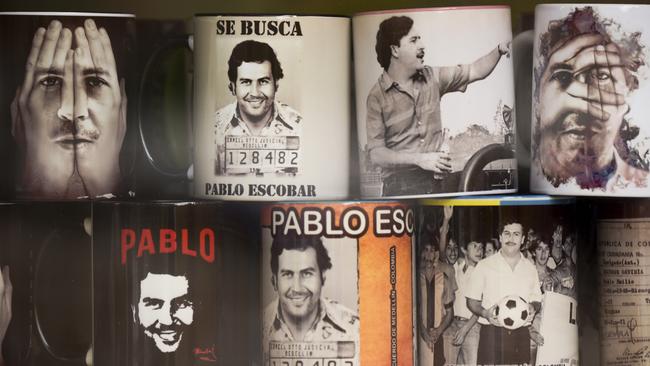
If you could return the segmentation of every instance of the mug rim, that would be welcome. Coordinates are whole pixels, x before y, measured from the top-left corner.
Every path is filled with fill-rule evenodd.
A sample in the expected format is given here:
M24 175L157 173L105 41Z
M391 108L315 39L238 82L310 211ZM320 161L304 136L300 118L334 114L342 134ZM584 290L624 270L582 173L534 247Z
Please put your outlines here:
M432 206L469 206L478 207L495 206L499 207L508 206L544 206L567 205L571 205L577 202L576 198L572 196L555 196L539 194L525 194L523 195L514 195L474 196L450 198L430 199L422 199L418 201L419 205L427 207Z
M447 12L451 11L474 10L506 9L511 10L511 6L503 4L501 5L481 5L459 6L434 7L418 8L389 9L381 10L376 10L360 12L353 14L353 17L369 15L389 14L402 13L425 12Z
M621 3L561 3L544 3L535 5L535 9L545 7L551 8L568 7L606 7L610 8L615 7L650 7L650 4Z
M80 17L84 16L103 17L128 18L135 18L135 14L129 13L113 13L91 12L44 12L38 11L34 12L26 11L9 11L7 12L0 12L0 16L59 16Z
M282 17L293 18L333 18L350 19L351 17L346 15L336 14L311 14L289 13L223 13L195 13L192 18L217 17L256 17L260 18L269 17L274 17L278 18Z
M211 201L186 199L169 199L147 200L121 200L101 200L91 201L91 205L110 206L129 206L133 207L138 206L162 206L169 207L196 206L205 204L219 206L223 206L222 201Z

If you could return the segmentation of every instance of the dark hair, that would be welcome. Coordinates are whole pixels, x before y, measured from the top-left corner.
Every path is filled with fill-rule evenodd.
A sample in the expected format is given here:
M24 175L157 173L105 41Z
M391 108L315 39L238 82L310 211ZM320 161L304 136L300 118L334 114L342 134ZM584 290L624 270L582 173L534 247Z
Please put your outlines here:
M421 256L425 246L432 246L435 251L440 251L439 238L432 232L428 228L424 228L421 232L418 239L418 244L419 248L418 257Z
M492 244L494 251L496 251L500 250L501 246L501 244L497 238L492 238L484 244L486 250L487 248L487 244Z
M399 46L401 39L409 33L413 25L413 20L406 16L393 16L393 17L386 19L380 23L378 31L376 35L376 44L375 48L377 55L377 60L384 70L388 70L391 60L391 46L395 45Z
M480 244L483 249L485 249L485 240L482 240L478 238L472 238L472 239L465 241L461 244L460 245L461 248L465 250L467 250L468 247L470 243L476 243Z
M535 256L535 252L541 243L544 243L549 248L549 252L551 248L550 242L547 240L540 238L539 238L531 241L530 247L529 250L533 256Z
M273 49L266 43L250 40L246 40L236 45L233 49L228 62L228 75L230 82L235 82L237 78L237 68L244 62L249 62L262 63L268 60L271 64L271 71L275 82L283 77L283 71L280 63Z
M309 248L313 248L316 253L316 258L322 280L322 274L327 270L331 269L332 265L330 257L319 236L309 235L300 235L290 234L286 235L280 234L276 234L271 245L271 270L273 275L277 275L279 264L279 257L284 250L293 250L304 251Z
M133 284L134 288L132 289L134 297L132 297L132 304L136 304L140 301L141 282L150 274L164 274L172 276L184 276L188 281L189 286L188 293L191 296L193 288L193 284L190 273L191 273L190 266L193 265L184 260L179 260L175 255L154 255L139 259L139 263L133 267L135 273L131 273L130 275L137 279ZM135 260L135 256L131 256L128 260Z
M500 229L498 235L502 235L503 231L507 225L517 224L521 226L522 230L522 236L525 236L526 234L524 231L524 226L521 220L517 219L513 216L509 217L503 217L500 221L500 226L499 224Z

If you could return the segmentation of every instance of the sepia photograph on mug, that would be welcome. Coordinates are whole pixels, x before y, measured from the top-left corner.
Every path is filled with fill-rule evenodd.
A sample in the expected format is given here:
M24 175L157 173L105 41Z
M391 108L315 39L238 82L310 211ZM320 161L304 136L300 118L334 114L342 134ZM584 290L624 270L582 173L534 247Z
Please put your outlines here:
M331 363L347 366L359 366L360 319L359 315L357 257L358 238L328 238L311 235L284 235L279 233L272 237L270 229L263 229L261 278L262 292L262 334L264 365L273 366L312 364L327 365Z
M217 47L220 51L216 67L216 95L217 109L214 114L215 152L215 175L250 176L294 176L300 173L301 131L304 123L300 107L301 85L298 65L302 62L301 49L301 41L279 37L254 37L242 35L238 36L217 36Z
M577 240L571 210L565 205L527 207L485 207L423 206L417 245L416 285L417 301L417 333L419 365L559 365L578 364L577 289ZM539 220L541 210L552 219L545 222Z
M514 156L514 93L511 48L510 9L504 6L419 9L358 14L353 18L356 92L361 189L362 197L415 197L452 195L458 192L512 192L516 190L516 166Z

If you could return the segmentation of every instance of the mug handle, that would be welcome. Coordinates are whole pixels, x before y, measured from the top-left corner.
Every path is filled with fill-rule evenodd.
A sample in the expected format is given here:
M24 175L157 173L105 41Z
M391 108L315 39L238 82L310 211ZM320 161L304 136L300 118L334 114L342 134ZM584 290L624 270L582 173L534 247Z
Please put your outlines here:
M169 169L164 167L159 164L160 159L156 158L153 154L147 139L143 125L144 118L143 113L144 92L145 86L149 80L153 66L159 63L165 55L171 51L186 47L189 51L193 51L193 35L170 38L167 42L156 49L149 58L144 68L140 81L140 87L138 93L138 109L137 107L138 120L139 138L146 158L152 168L158 173L164 176L179 179L185 179L192 180L193 176L192 171L193 165L183 169ZM190 142L190 147L194 144Z
M531 149L532 113L532 102L533 56L534 30L528 30L519 34L514 38L512 43L515 84L515 94L517 97L515 102L516 126L516 151L518 171L519 192L529 192L530 188L530 169L532 153Z

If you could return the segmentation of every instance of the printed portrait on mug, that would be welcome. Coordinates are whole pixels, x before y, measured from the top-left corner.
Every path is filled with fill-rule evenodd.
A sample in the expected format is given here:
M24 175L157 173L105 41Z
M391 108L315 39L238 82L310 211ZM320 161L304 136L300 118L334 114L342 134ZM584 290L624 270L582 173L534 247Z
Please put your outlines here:
M227 60L227 77L228 103L219 107L214 116L217 151L215 175L244 175L263 176L269 174L283 176L294 176L299 173L300 151L300 138L303 118L298 110L299 100L289 104L282 101L282 97L293 99L299 95L299 85L293 82L296 76L285 78L285 73L289 74L296 71L288 59L296 60L296 46L288 48L272 44L281 42L266 42L248 39L235 44Z
M514 99L511 51L510 10L506 7L464 7L451 9L438 8L358 14L354 19L355 74L360 164L361 194L365 197L410 197L454 194L456 192L515 191L516 185L513 147L514 141L513 106ZM456 35L451 38L441 35L448 32Z
M2 45L12 52L3 69L3 99L7 99L10 119L10 133L15 145L15 188L17 197L31 199L72 199L120 194L124 189L124 169L120 165L120 157L127 129L126 55L129 44L126 16L112 18L84 16L63 16L4 15ZM14 24L21 34L15 39L10 39L9 24Z
M537 11L537 28L535 34L532 152L531 184L534 190L550 193L600 195L638 195L647 191L650 162L650 129L645 124L650 116L644 102L650 95L650 83L647 79L647 46L649 42L645 24L635 12L623 12L616 6L566 6L538 6Z

